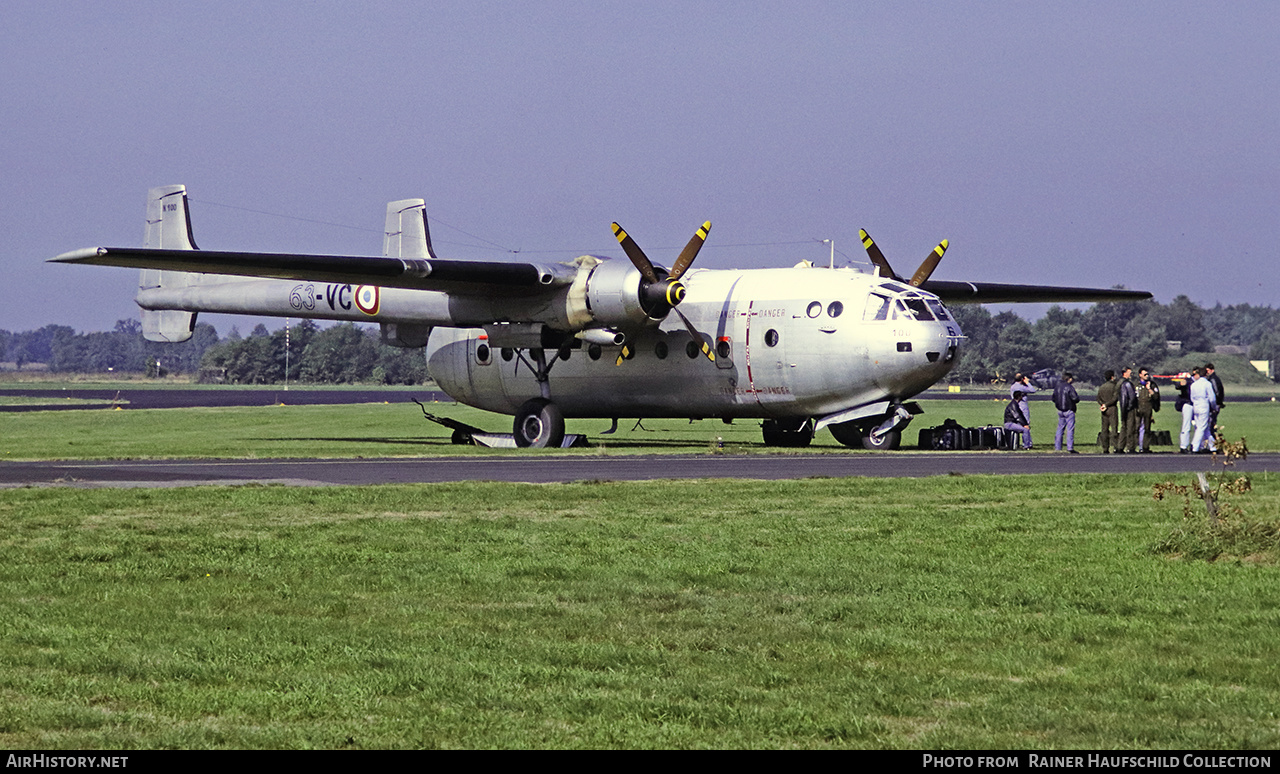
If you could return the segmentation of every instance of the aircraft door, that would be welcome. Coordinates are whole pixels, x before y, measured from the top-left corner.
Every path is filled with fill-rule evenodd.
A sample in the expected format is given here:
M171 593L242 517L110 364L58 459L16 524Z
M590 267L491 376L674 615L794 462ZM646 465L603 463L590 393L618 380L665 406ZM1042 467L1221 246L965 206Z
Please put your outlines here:
M781 303L752 301L747 306L743 333L746 388L756 403L767 408L771 403L789 402L792 397L789 381L788 364L785 351L786 339L783 322L786 318L785 309Z

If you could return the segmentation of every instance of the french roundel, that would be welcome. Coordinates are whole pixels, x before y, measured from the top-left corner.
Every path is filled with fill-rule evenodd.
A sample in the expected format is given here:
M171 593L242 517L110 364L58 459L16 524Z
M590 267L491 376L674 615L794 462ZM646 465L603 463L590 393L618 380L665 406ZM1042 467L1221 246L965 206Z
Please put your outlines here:
M362 286L357 287L355 295L355 302L358 309L362 312L369 315L377 315L380 305L380 288L376 286Z

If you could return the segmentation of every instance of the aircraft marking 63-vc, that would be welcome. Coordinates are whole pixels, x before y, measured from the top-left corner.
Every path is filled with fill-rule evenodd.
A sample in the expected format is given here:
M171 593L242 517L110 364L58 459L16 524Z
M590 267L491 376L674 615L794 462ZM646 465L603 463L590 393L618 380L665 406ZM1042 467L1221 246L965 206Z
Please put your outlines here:
M908 400L946 376L961 356L966 338L943 303L1116 301L1151 298L1148 292L930 280L948 244L943 240L908 281L897 275L870 237L861 232L873 271L811 267L729 270L690 268L712 225L705 222L668 269L652 262L624 229L612 224L628 262L587 255L565 263L440 260L432 249L423 199L398 200L387 207L383 257L365 257L206 251L195 247L184 186L164 186L149 191L144 248L97 247L67 252L52 261L139 268L143 331L149 340L177 342L190 338L198 312L284 316L378 323L384 343L426 350L429 373L446 393L464 404L514 416L513 437L519 446L560 446L566 417L643 417L761 418L766 445L803 446L825 427L844 445L894 449L919 406Z

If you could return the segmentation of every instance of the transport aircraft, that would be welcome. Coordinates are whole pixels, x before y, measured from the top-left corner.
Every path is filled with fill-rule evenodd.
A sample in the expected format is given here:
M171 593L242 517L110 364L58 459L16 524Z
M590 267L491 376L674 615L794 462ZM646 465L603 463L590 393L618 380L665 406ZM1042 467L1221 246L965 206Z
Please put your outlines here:
M149 340L175 342L189 339L200 311L379 323L382 342L399 347L425 348L429 372L441 389L463 404L514 416L513 437L519 447L560 447L567 416L612 419L657 417L760 419L765 445L804 446L824 427L843 445L876 449L897 448L904 428L921 408L909 400L947 375L961 356L966 338L944 304L948 303L1121 301L1151 298L1139 291L930 280L948 242L939 243L909 280L898 275L865 231L860 233L873 265L871 271L813 266L740 270L691 268L712 224L704 223L669 268L654 263L618 223L612 229L629 261L584 255L566 263L442 260L433 252L423 199L388 203L383 257L200 251L193 240L185 186L150 189L143 248L92 247L62 254L51 261L140 268L138 294L144 334Z

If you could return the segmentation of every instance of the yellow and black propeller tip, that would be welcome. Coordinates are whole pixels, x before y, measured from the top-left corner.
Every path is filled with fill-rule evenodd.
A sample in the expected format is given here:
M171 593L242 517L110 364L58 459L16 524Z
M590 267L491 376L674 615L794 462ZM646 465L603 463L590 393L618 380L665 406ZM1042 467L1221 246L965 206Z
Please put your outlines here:
M882 276L886 276L895 280L901 281L901 277L895 272L879 248L866 230L860 229L860 238L867 253L872 263L881 269Z
M933 273L949 246L949 241L944 239L922 262L908 284L918 287L924 284ZM859 232L864 247L873 264L880 268L882 276L887 276L899 282L906 281L894 271L882 252L864 229Z
M913 276L909 283L913 286L918 287L927 281L940 262L948 247L949 241L945 239L926 257Z
M672 268L670 277L676 280L680 279L693 262L704 243L711 228L711 221L705 221L681 252Z

